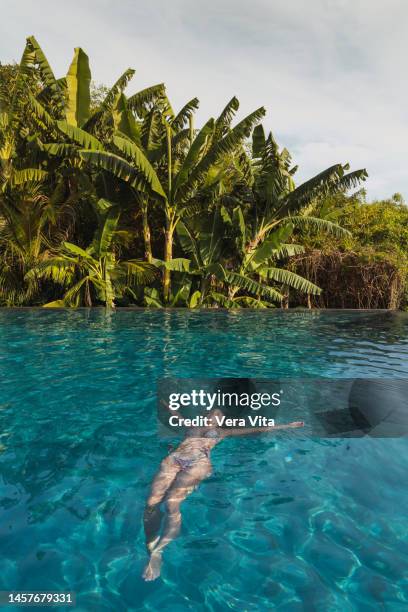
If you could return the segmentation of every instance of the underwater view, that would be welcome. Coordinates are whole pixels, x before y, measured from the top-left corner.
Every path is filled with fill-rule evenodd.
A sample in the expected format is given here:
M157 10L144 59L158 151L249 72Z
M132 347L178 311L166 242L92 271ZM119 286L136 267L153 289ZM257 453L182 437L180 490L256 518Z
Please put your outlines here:
M73 310L0 310L0 590L76 592L76 610L172 610L324 610L406 610L408 606L408 533L405 514L408 506L408 440L404 438L326 438L285 432L224 440L212 453L213 473L181 504L183 523L180 536L164 550L161 577L148 583L141 578L147 558L143 529L143 513L151 482L172 441L157 434L156 384L160 377L302 378L327 379L356 378L402 379L408 377L408 314L378 311L198 311L77 309Z

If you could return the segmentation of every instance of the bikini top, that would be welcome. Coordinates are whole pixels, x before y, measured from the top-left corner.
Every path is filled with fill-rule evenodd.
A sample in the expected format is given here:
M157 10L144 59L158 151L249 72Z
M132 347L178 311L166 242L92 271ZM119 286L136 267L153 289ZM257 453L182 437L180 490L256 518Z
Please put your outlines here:
M219 433L217 429L211 429L209 430L203 434L203 437L208 438L217 438L219 437Z

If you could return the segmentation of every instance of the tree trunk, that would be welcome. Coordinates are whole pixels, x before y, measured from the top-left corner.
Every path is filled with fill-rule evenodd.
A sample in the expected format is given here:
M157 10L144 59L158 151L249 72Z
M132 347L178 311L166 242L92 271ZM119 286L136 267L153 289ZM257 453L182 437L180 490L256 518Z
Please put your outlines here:
M281 301L281 308L284 309L289 309L289 293L290 295L289 287L285 286L284 289L283 297Z
M112 261L105 256L103 263L103 279L105 286L105 304L106 308L111 309L115 309L115 303L114 301L115 297L113 285L112 286L111 271L114 266Z
M145 253L146 262L151 263L152 261L151 236L147 213L147 204L143 206L142 210L143 226L143 233Z
M174 217L171 209L171 205L168 204L166 208L166 224L164 250L164 261L168 262L172 260L173 244L173 237L174 227L173 223ZM168 176L168 183L167 188L168 198L170 198L172 191L172 153L171 130L170 125L166 123L167 156ZM163 300L165 304L170 301L171 291L171 271L165 268L163 275Z
M236 286L230 286L232 285L228 286L228 297L229 299L233 299L238 291L239 288Z
M205 298L207 294L210 284L210 279L208 276L202 278L200 284L200 291L201 295L200 300L200 305L202 305Z
M85 306L88 307L92 307L92 302L90 289L88 280L86 280L85 285Z
M169 263L172 259L173 247L173 228L169 222L166 226L165 234L164 255L164 261ZM165 268L163 275L163 298L165 303L168 303L170 301L171 291L171 271Z

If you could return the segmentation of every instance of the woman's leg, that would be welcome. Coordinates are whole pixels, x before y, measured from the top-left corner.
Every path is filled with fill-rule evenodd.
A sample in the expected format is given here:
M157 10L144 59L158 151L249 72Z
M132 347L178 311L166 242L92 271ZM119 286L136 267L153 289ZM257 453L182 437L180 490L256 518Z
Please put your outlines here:
M149 562L145 569L143 576L146 580L154 580L160 575L162 550L173 540L176 538L179 533L181 525L181 519L180 506L182 502L196 487L200 482L211 474L211 464L208 459L204 459L184 471L180 471L167 493L165 498L165 502L167 514L162 535L151 551L151 557Z
M160 509L160 505L164 498L169 488L174 481L180 468L174 460L169 456L162 461L161 466L152 483L150 493L146 503L144 514L144 525L146 544L148 550L150 553L159 540L159 534L161 525L162 513Z

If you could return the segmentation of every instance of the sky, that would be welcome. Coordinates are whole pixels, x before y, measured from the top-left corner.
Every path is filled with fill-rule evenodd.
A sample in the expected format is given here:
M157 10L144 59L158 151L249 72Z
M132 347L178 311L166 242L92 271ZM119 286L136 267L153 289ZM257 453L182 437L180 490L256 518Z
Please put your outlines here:
M261 106L266 108L265 128L272 131L279 144L288 148L299 167L297 182L307 179L333 164L349 162L352 169L366 168L370 176L365 186L370 199L389 197L398 191L408 200L408 81L406 65L408 54L408 2L403 0L220 0L57 0L2 0L2 20L0 36L0 61L4 63L20 59L26 37L34 34L58 77L65 75L72 58L74 47L81 46L90 57L93 81L110 86L128 66L137 71L128 88L129 94L152 84L164 81L175 111L195 95L201 100L196 125L218 114L234 94L241 102L238 118Z

